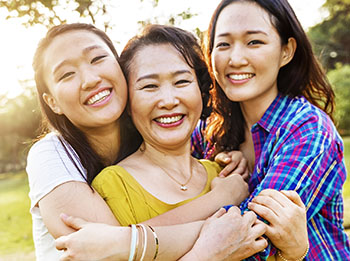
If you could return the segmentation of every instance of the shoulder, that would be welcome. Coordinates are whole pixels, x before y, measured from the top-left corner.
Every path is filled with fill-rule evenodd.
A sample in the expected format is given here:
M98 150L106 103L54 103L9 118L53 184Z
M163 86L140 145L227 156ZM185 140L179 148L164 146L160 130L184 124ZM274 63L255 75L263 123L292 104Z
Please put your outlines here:
M216 177L220 172L222 169L222 168L219 164L214 161L209 160L205 159L202 159L198 161L203 165L206 170L208 174L215 174Z
M105 168L95 177L92 183L92 186L98 190L104 188L111 186L112 187L116 185L117 184L122 184L124 180L130 178L131 175L122 167L118 165L114 165Z

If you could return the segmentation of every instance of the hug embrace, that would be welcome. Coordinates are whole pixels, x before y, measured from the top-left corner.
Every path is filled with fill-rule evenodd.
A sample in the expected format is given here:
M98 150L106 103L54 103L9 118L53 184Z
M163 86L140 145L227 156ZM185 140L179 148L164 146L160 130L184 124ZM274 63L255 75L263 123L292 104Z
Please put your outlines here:
M243 260L348 260L350 256L349 240L343 228L342 187L346 177L343 155L343 143L332 122L334 106L334 93L312 52L311 46L293 11L286 0L223 0L214 12L202 50L196 38L190 33L172 26L150 25L129 41L119 57L111 41L105 33L89 24L67 24L53 27L39 44L33 62L38 93L47 132L29 151L27 168L30 185L31 209L37 260Z

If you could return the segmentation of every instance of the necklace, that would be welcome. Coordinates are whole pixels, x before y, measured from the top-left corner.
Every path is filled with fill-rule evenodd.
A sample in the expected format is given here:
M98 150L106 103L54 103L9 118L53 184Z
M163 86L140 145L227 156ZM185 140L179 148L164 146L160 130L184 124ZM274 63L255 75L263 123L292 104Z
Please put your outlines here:
M186 182L184 183L182 183L178 181L172 176L162 167L157 164L156 163L154 160L146 155L146 157L162 170L166 175L179 185L180 185L180 190L183 191L187 191L188 189L187 185L190 181L192 177L192 166L190 172L190 176ZM140 149L141 152L143 152L145 151Z

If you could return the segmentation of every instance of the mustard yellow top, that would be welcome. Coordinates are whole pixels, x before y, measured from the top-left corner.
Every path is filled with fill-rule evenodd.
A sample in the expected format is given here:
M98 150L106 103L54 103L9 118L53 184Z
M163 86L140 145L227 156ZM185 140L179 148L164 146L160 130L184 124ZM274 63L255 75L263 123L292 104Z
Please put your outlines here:
M208 176L206 185L200 194L195 197L173 204L166 203L158 199L144 189L125 169L120 166L116 165L108 167L101 171L92 182L92 185L98 193L99 193L109 206L114 215L122 226L126 226L130 224L136 224L152 218L191 201L192 200L205 194L210 191L210 185L212 180L217 176L221 169L221 168L217 163L207 160L198 160L206 169Z

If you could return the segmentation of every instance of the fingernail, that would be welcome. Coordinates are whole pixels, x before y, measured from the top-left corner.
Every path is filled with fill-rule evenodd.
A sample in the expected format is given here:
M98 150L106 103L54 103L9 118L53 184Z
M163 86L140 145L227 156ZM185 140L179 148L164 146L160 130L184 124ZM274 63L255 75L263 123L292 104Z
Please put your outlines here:
M63 220L67 220L67 219L69 216L67 214L63 213L61 213L60 216Z

